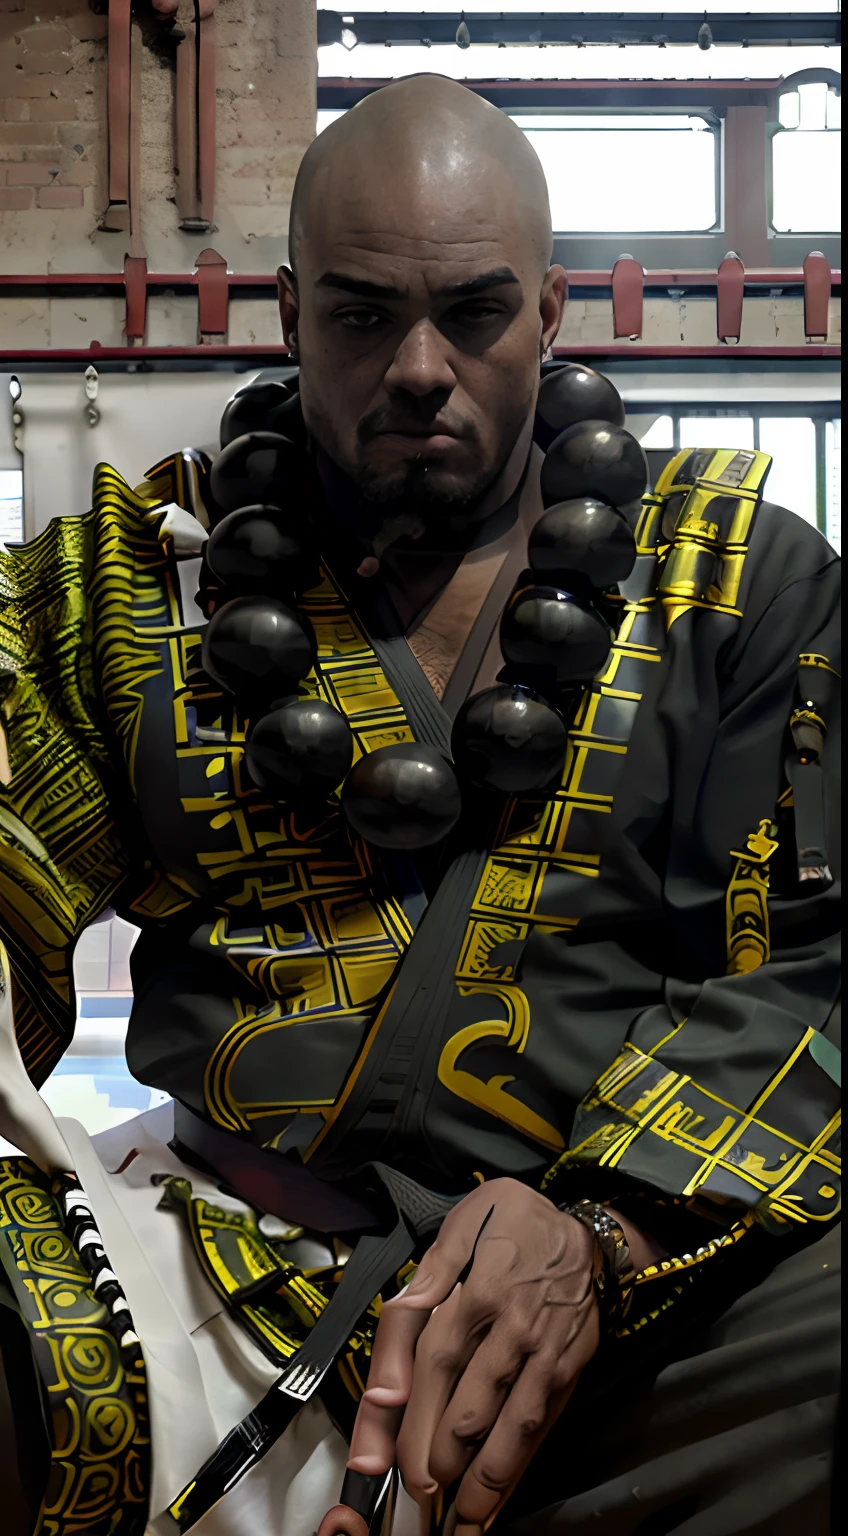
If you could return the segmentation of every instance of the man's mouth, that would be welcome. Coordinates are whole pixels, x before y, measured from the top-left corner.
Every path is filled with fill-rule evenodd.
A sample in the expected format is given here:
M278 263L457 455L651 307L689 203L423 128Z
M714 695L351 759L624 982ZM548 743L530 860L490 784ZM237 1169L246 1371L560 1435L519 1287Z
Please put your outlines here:
M447 451L459 441L458 433L436 422L426 426L408 426L402 425L386 427L375 435L375 440L399 447L408 449L426 456Z

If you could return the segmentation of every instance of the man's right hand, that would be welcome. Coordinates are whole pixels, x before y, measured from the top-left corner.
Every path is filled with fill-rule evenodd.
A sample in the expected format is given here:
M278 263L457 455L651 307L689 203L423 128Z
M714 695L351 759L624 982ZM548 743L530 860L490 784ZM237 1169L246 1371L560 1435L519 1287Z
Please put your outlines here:
M454 1207L408 1288L382 1308L367 1386L356 1420L348 1468L370 1476L386 1472L396 1461L408 1493L425 1509L437 1493L462 1480L455 1500L459 1532L484 1526L505 1501L569 1399L601 1336L593 1281L597 1259L592 1236L583 1225L519 1182L504 1177L482 1185Z

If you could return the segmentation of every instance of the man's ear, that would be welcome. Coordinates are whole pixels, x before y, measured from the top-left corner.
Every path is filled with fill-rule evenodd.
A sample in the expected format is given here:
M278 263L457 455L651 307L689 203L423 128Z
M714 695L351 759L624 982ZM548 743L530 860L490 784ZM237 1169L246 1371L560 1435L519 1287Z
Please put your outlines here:
M540 348L543 357L554 343L561 327L566 303L568 282L566 272L561 265L553 265L545 275L540 296L540 313L541 325Z
M297 326L299 315L299 304L296 277L288 266L280 266L277 271L277 281L278 297L284 340L289 349L297 346Z

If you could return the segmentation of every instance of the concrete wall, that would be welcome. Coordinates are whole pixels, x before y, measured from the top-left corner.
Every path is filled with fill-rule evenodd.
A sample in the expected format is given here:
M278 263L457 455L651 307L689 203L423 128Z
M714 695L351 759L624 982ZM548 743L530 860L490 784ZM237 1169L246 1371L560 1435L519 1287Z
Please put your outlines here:
M207 235L180 232L175 205L173 114L174 73L170 56L155 50L157 31L149 5L139 6L132 44L140 75L141 253L153 271L191 271L202 247L213 244L235 271L273 271L285 255L290 191L303 152L315 133L317 60L315 0L218 0L215 23L217 35L217 161L216 231ZM85 0L0 0L0 262L5 272L120 271L128 244L127 235L99 232L106 205L106 16L94 14ZM181 0L180 19L191 20L194 7Z

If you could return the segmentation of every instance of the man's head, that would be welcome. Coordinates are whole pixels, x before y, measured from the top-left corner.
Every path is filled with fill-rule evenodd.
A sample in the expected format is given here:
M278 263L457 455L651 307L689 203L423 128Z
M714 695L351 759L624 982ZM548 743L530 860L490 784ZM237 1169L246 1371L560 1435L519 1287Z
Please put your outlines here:
M524 448L538 386L540 358L557 333L564 303L565 273L550 267L551 227L546 183L540 163L521 130L501 112L454 81L419 75L383 88L360 103L313 142L302 162L291 207L290 271L280 271L281 311L286 342L296 343L304 418L316 442L372 502L435 511L478 502Z

